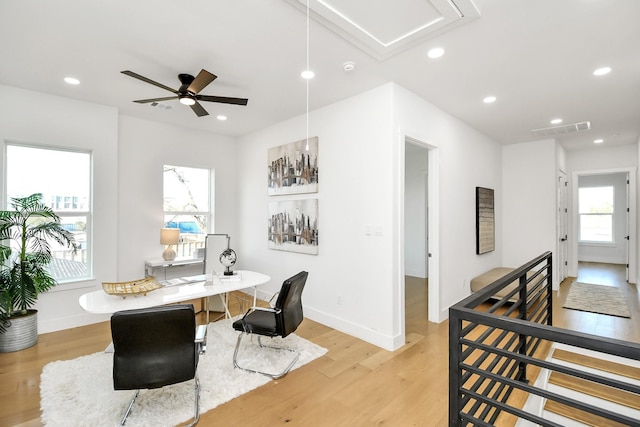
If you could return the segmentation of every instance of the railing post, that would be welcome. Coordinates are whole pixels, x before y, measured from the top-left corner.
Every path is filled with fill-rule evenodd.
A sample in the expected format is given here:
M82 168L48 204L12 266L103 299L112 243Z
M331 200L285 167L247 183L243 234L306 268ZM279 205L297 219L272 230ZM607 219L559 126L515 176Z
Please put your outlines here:
M547 288L547 293L548 319L547 323L549 326L553 326L553 281L552 254L550 253L547 260L547 273L548 277Z
M526 273L519 278L519 300L520 298L519 317L522 320L527 320L527 275ZM527 381L526 373L527 365L524 361L519 361L517 380L525 382ZM527 335L520 333L519 336L519 353L526 356L527 352Z
M462 374L460 366L461 362L462 346L459 341L462 328L462 321L458 312L454 309L450 309L449 316L449 427L460 427L461 395L460 393Z

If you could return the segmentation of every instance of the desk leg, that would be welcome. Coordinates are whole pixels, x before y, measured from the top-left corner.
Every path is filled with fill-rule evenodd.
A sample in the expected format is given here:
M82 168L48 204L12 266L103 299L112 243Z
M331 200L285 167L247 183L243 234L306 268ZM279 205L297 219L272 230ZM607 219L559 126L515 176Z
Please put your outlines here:
M209 317L210 310L209 303L209 298L205 296L204 301L205 299L204 303L206 312L206 325L209 325L210 318Z
M230 318L232 317L228 306L228 293L222 293L224 294L219 294L222 303L225 309L225 312L226 318Z

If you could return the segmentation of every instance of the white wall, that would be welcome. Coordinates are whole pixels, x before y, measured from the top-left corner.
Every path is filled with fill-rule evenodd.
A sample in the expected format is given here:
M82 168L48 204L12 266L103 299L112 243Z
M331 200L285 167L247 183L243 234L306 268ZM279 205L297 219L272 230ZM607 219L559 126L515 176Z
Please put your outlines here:
M502 188L502 146L459 120L441 110L409 91L394 84L394 144L398 152L395 159L398 165L405 135L435 147L430 153L437 151L438 163L437 190L439 202L437 206L430 206L430 216L437 215L439 222L438 230L430 230L430 244L438 245L428 250L431 254L429 272L430 277L429 298L433 296L432 282L433 263L437 264L439 287L439 292L435 294L438 300L439 313L429 313L429 318L440 322L448 317L448 308L470 294L469 282L472 278L494 267L501 266L504 248L501 243L503 238L502 205L504 199ZM475 252L475 192L477 186L495 189L496 235L496 250L479 256ZM403 169L397 168L394 178L400 183L403 178ZM399 269L395 284L403 284L403 271ZM397 200L402 200L401 185L396 185ZM401 293L398 307L404 304ZM397 213L396 220L400 221L401 215ZM398 286L403 292L404 286Z
M93 162L93 185L94 279L80 283L60 285L39 297L36 307L38 311L38 328L40 333L73 327L104 319L99 316L87 315L78 304L78 297L87 291L100 288L102 280L113 275L117 270L118 190L117 142L118 138L118 118L116 109L95 104L0 85L0 142L12 141L44 146L65 147L91 151ZM4 172L0 178L0 189L4 189ZM4 145L0 154L4 165Z
M236 144L233 138L121 115L118 150L118 172L119 178L118 197L119 203L118 216L121 220L118 235L119 247L118 254L119 270L111 272L109 279L123 281L132 280L144 276L144 260L152 258L160 258L164 248L159 242L159 231L163 224L163 165L167 164L190 167L213 169L215 174L214 232L231 234L233 248L239 250L236 225L236 173ZM237 267L243 267L243 257L239 256Z
M144 260L150 258L158 258L164 248L159 242L159 230L163 225L162 206L162 181L164 164L209 168L215 170L215 230L236 236L236 143L234 138L118 115L117 109L0 85L0 140L21 142L49 146L89 149L93 152L94 264L94 279L82 283L59 285L51 291L40 296L36 307L39 311L39 332L43 333L106 320L109 316L88 314L78 305L78 297L84 293L100 289L103 281L132 280L144 276ZM237 267L242 268L244 260L240 257ZM0 188L4 188L4 183L0 180Z
M161 253L157 232L162 223L162 164L171 163L199 167L213 167L216 171L216 232L230 232L240 267L269 273L273 280L264 290L265 294L277 291L284 279L304 269L311 273L303 298L307 317L391 350L404 344L404 195L404 146L405 136L429 144L437 158L437 205L433 206L439 225L431 262L439 272L436 320L447 319L448 307L469 295L469 279L504 262L507 257L514 263L527 261L542 251L538 249L515 256L519 249L510 234L521 229L510 216L516 208L502 205L512 197L527 204L508 177L531 189L543 191L519 173L526 171L536 176L541 170L528 166L532 158L536 164L546 166L545 156L555 157L546 144L506 149L499 144L396 84L391 83L310 113L310 136L319 136L319 193L299 196L319 199L320 253L316 256L269 250L266 241L267 204L270 200L291 199L297 196L268 196L266 189L267 149L305 138L305 119L304 115L236 139L118 115L114 109L2 86L0 138L66 146L75 144L93 149L98 160L95 171L96 241L96 277L85 289L53 292L42 296L39 306L48 331L103 320L97 316L84 314L77 303L79 294L99 288L101 280L125 280L143 274L143 260ZM475 187L493 188L496 193L496 251L482 255L475 255ZM541 199L555 198L553 166L550 173L551 189ZM366 235L366 226L375 226L382 235ZM525 236L538 244L538 232ZM503 167L503 155L511 161L512 167ZM527 218L540 220L535 214Z
M252 269L270 274L272 281L265 291L276 292L283 280L301 270L310 272L303 298L306 316L386 348L392 348L390 339L394 334L391 304L391 200L391 86L385 86L310 113L310 136L319 136L319 190L317 194L300 195L299 198L317 198L319 207L319 255L308 255L267 249L267 202L293 199L297 196L267 196L267 149L306 138L305 117L301 116L240 138L237 154L243 165L238 176L238 210L241 251L237 253ZM365 225L380 226L383 236L365 235Z
M310 113L310 136L319 136L319 192L300 198L319 198L319 254L315 256L268 250L266 242L266 209L268 201L286 197L266 196L266 151L271 147L305 138L305 118L301 116L241 138L237 155L243 162L243 173L238 177L239 215L242 257L255 269L272 275L269 291L277 291L282 280L300 270L308 270L310 274L303 298L306 316L388 349L397 348L404 343L403 321L401 317L404 267L396 255L403 250L404 235L398 232L403 216L403 199L399 193L404 181L404 138L399 137L406 129L406 134L441 147L441 211L443 240L438 258L442 266L442 317L446 319L446 307L468 295L468 279L501 262L501 249L485 256L475 255L475 185L501 189L500 145L395 84L388 84ZM380 226L382 236L365 235L366 225Z
M567 154L567 168L569 172L606 170L624 168L630 168L637 167L638 163L638 145L625 145L612 147L602 146L598 146L589 149L570 151Z
M506 145L503 149L503 170L504 206L503 210L504 224L504 257L503 262L505 267L517 267L547 251L556 252L556 158L557 150L555 140L543 140L534 142Z

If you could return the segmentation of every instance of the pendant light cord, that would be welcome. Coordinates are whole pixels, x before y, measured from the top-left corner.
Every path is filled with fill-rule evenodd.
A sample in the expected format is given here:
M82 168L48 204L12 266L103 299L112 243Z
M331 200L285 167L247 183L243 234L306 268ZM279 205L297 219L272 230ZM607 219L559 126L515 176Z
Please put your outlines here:
M310 65L309 56L309 50L310 52L309 43L309 0L307 0L306 5L306 70L308 71L310 70L309 65ZM306 79L306 150L309 151L309 80L311 79Z

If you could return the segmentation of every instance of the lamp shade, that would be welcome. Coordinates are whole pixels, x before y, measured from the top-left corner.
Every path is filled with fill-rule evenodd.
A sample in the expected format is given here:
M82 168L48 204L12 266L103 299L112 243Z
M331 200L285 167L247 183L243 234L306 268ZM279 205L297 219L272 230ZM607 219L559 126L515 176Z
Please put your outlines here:
M160 243L164 245L175 245L179 243L180 231L178 228L162 228L160 232Z

